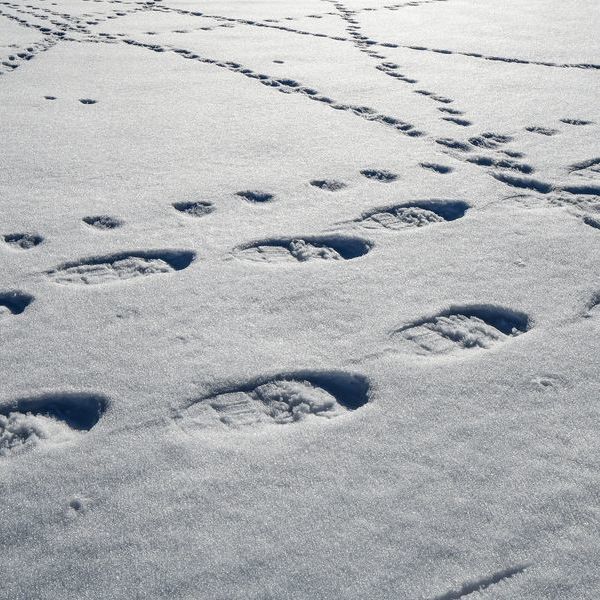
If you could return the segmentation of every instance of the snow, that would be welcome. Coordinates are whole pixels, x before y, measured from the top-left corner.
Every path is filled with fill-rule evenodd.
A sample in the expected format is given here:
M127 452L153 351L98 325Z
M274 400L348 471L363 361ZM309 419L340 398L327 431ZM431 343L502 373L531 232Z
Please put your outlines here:
M0 374L1 599L236 599L419 600L567 598L593 600L600 595L598 560L600 276L599 5L591 0L524 1L427 0L384 2L380 0L54 0L0 3Z

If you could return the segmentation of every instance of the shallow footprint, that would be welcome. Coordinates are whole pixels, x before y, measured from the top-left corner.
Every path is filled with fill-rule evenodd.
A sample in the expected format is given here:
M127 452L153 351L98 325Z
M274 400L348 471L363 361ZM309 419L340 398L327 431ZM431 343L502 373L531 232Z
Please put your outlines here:
M379 208L363 213L360 218L355 221L363 227L371 229L384 229L399 230L407 228L418 227L455 220L463 217L470 206L466 202L447 200L426 200L406 203L383 208Z
M159 274L169 273L187 268L195 258L195 253L190 251L170 250L155 250L153 251L125 252L105 256L89 258L63 264L52 270L46 272L50 279L59 284L74 285L91 285L102 284Z
M341 372L323 372L301 371L252 381L241 387L223 390L212 396L195 400L176 416L177 422L184 430L202 429L215 426L239 429L272 425L287 425L295 423L324 421L348 414L369 402L369 385L367 380L359 375Z
M449 310L402 327L393 332L393 338L398 341L407 349L421 355L437 355L453 353L460 351L478 349L489 349L494 345L526 332L530 327L529 319L525 314L501 307L480 305L476 306L451 307Z
M43 444L56 444L73 440L96 425L107 408L109 403L104 396L85 393L58 393L20 399L0 405L0 457L4 457L24 451Z
M366 254L371 249L371 244L363 239L338 236L326 236L322 237L289 238L265 240L241 246L234 250L234 255L239 258L257 262L277 263L302 262L321 260L331 261L350 260Z

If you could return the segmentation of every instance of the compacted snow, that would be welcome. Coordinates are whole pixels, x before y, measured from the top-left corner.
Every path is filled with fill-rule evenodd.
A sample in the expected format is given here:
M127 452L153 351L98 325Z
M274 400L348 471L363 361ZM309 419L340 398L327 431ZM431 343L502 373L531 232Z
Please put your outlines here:
M0 374L1 599L12 600L83 599L330 600L599 599L600 471L600 4L593 0L416 0L389 4L379 0L0 0Z

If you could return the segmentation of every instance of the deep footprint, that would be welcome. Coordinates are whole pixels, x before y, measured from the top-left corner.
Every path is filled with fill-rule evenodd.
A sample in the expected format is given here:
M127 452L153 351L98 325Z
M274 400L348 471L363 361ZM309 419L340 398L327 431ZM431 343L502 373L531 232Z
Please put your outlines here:
M0 457L5 457L47 443L60 443L73 440L96 425L109 405L108 400L103 396L85 393L58 393L20 399L0 405Z
M8 316L22 314L31 303L34 299L34 297L28 294L17 291L11 291L7 292L0 292L0 319Z
M304 262L318 260L331 261L350 260L365 255L371 248L371 243L361 239L338 236L324 236L322 237L313 237L274 239L261 241L242 246L234 250L234 255L242 259L258 262L277 263Z
M271 425L285 425L303 422L322 422L348 414L369 402L369 385L367 380L359 375L341 372L324 372L300 371L252 381L241 387L221 390L217 394L194 401L177 415L177 423L186 430L202 429L215 426L241 429L247 427L259 427Z
M46 273L55 283L69 285L91 285L102 284L159 274L169 273L187 268L195 258L195 253L190 251L170 250L157 250L153 251L126 252L104 256L88 258L73 262L65 263Z
M30 233L15 233L13 234L7 234L2 236L6 244L15 249L26 250L33 248L42 243L43 237L39 235Z
M425 200L406 203L383 208L379 208L363 213L359 219L355 221L363 227L371 229L384 229L399 230L407 228L419 227L456 220L463 217L470 206L465 201L441 200Z
M437 355L453 353L458 351L478 349L489 349L494 345L524 333L530 328L529 318L523 313L500 307L488 305L476 305L472 306L456 306L435 316L418 321L400 328L393 333L394 339L401 341L404 347L420 355Z
M215 208L212 203L205 201L198 201L194 202L176 202L171 205L180 212L193 217L201 217L214 212Z

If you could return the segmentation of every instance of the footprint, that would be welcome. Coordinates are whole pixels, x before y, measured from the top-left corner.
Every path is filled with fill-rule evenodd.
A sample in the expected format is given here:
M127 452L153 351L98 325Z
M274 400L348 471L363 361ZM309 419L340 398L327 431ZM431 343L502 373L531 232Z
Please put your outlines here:
M87 216L82 219L84 223L96 229L104 231L113 229L121 227L123 225L123 221L117 218L106 215L100 215L96 216Z
M309 184L313 186L328 191L333 192L338 191L347 187L345 183L339 181L333 180L311 180Z
M480 135L469 138L469 142L473 145L479 147L489 149L495 149L502 145L513 141L512 137L507 135L503 135L491 132L485 132Z
M559 133L559 131L555 129L548 128L536 126L525 127L526 131L539 134L546 136L553 136Z
M452 149L464 152L467 152L471 150L470 144L461 141L450 138L439 138L434 141L438 144L446 147Z
M43 237L39 235L30 233L15 233L13 234L7 234L2 236L5 242L12 248L20 250L28 250L42 243Z
M420 163L420 167L442 174L447 174L453 171L453 168L451 167L435 163L425 162L427 163Z
M458 118L456 117L443 117L442 119L446 121L451 122L457 125L465 127L473 125L472 124L472 122L465 119Z
M521 163L507 159L498 159L486 156L473 156L466 159L467 162L481 166L507 169L517 171L526 174L530 174L534 172L534 168L530 165L525 163Z
M384 229L399 230L407 228L418 227L455 220L463 217L470 206L466 202L447 200L425 200L396 205L384 208L379 208L363 213L359 219L355 221L363 227L371 229Z
M7 292L0 292L0 319L8 316L22 314L34 299L34 297L28 294L17 291L11 291Z
M0 456L4 457L24 451L43 444L57 444L73 440L94 427L108 407L109 401L103 396L85 393L55 393L20 399L0 405Z
M358 238L336 236L312 237L289 238L265 240L241 246L234 250L234 255L242 259L258 262L276 263L295 262L304 262L316 260L350 260L365 255L371 248L371 243Z
M43 97L46 99L49 100L54 100L58 99L54 96L47 95Z
M569 171L576 174L576 175L592 179L600 177L600 158L594 158L586 160L570 165L569 167Z
M97 101L93 99L85 98L81 99L79 99L80 103L87 105L91 105L97 103Z
M576 126L583 126L593 124L593 122L588 120L584 120L568 118L564 118L559 120L563 123L568 124Z
M359 172L366 178L384 183L387 183L395 181L398 179L398 175L386 170L363 169Z
M194 202L176 202L171 205L178 211L193 217L199 217L207 215L214 212L215 208L212 203L205 201L198 201Z
M393 332L393 337L402 342L403 346L417 354L424 355L436 355L453 353L461 350L488 349L494 345L526 332L530 327L529 318L523 313L491 305L475 305L471 306L456 306L434 316L406 325Z
M190 431L212 427L243 429L247 427L257 428L272 425L286 425L303 422L308 423L318 423L348 414L366 404L370 398L368 381L360 375L338 372L299 371L256 380L240 387L225 389L212 396L193 401L175 417L178 423L184 430Z
M492 176L497 180L505 184L515 188L532 190L544 194L550 193L554 187L550 184L533 178L516 176L505 173L492 173Z
M588 215L585 215L582 220L585 224L596 229L600 229L600 217L596 217Z
M195 253L190 251L174 250L155 250L151 251L125 252L105 256L93 257L63 264L52 270L46 272L50 279L59 284L86 285L104 284L116 281L121 281L163 273L169 273L187 268L195 258Z
M267 192L253 191L240 191L235 194L251 202L256 203L262 203L270 201L274 198L273 194Z
M551 391L555 391L569 387L569 380L565 377L561 375L552 373L543 373L545 374L537 375L530 379L528 388L529 387L534 390L544 392Z

